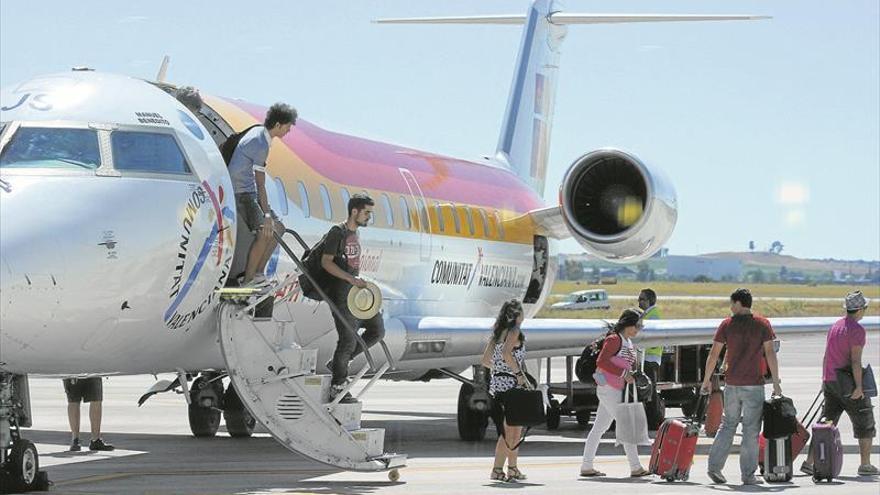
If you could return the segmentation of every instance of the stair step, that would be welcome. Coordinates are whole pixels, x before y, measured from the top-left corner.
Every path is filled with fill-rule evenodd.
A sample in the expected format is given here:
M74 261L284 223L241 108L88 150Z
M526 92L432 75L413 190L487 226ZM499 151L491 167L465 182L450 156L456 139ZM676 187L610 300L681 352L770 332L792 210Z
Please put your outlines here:
M330 396L331 376L327 375L313 375L302 377L302 383L304 388L317 403L324 404L330 401Z
M331 415L339 421L343 428L349 431L353 431L361 429L362 406L361 402L356 402L354 403L339 403L330 411Z
M373 458L381 456L384 454L384 428L362 428L350 432L355 441L362 445L365 449L367 453L367 456Z

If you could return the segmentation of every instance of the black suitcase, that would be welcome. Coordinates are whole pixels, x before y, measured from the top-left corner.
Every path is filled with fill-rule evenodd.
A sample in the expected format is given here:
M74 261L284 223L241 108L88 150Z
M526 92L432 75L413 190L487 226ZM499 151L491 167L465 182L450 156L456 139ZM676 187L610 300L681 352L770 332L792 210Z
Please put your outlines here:
M762 473L765 480L769 482L786 482L791 480L793 476L792 441L790 436L782 438L770 439L766 440L766 446L763 452L764 456Z

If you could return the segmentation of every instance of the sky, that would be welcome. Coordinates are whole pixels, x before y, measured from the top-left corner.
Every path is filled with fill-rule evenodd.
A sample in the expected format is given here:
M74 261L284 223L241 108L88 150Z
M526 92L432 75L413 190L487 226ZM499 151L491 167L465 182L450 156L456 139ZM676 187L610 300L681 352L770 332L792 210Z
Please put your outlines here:
M587 151L610 146L629 151L670 176L679 196L678 224L667 246L673 255L747 250L750 240L762 251L778 240L784 244L783 254L815 258L880 259L880 4L876 0L828 1L575 1L564 2L564 11L600 13L744 13L774 16L771 20L747 22L571 26L563 45L545 200L554 205L560 180L569 165ZM263 1L247 7L240 1L187 2L156 0L145 2L4 0L0 5L0 85L5 86L37 75L65 71L76 65L153 79L164 55L170 56L169 82L198 86L202 92L267 104L282 100L294 105L303 119L328 129L466 159L494 154L521 34L521 26L379 25L370 20L387 17L526 13L528 0L368 1ZM581 251L571 239L561 245L561 252Z

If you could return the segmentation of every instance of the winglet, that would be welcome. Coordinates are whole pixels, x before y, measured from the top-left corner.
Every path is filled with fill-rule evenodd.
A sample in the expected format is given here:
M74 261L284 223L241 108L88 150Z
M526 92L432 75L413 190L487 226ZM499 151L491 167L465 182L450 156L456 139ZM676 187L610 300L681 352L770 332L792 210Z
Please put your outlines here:
M166 78L167 70L170 59L168 55L164 55L163 59L157 74L156 78L156 82L164 83Z

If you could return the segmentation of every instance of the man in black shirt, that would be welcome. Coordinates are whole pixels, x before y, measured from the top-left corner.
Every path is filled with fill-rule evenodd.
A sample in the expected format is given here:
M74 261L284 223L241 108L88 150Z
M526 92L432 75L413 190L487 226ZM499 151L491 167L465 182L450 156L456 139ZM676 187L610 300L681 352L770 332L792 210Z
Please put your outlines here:
M346 321L341 321L334 313L334 319L339 338L330 366L332 373L331 396L335 397L345 389L350 361L364 350L353 334L361 327L366 328L361 338L369 348L383 338L385 332L382 314L378 313L368 320L360 320L350 313L347 302L347 297L352 286L364 288L368 285L359 276L361 250L357 229L368 224L373 212L374 201L368 195L359 193L352 196L348 203L348 217L345 223L333 227L327 234L321 259L321 267L332 276L330 286L326 288L329 297L343 315ZM341 402L354 401L349 394Z

